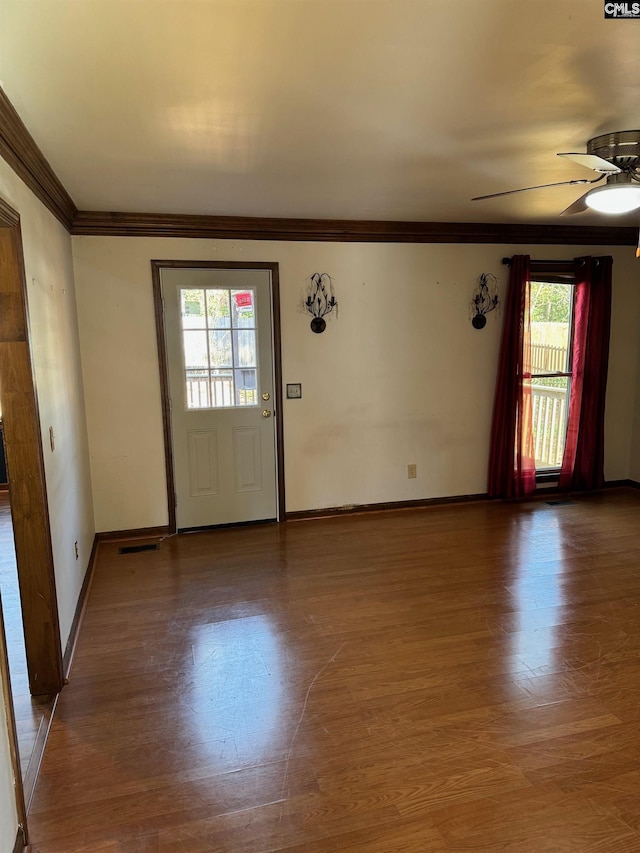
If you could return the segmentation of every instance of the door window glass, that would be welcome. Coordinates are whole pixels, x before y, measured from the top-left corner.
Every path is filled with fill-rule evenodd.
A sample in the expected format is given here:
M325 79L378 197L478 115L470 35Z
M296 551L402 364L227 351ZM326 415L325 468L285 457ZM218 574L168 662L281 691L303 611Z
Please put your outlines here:
M180 297L185 383L186 409L258 406L258 394L255 292L254 288L230 289L212 288L180 288Z

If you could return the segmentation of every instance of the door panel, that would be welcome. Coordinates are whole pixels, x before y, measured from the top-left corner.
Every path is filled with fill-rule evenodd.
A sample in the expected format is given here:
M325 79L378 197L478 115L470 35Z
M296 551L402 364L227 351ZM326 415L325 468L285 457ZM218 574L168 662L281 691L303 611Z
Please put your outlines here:
M177 525L178 529L270 519L277 517L276 436L272 405L274 392L270 270L162 268L161 276L168 375Z
M188 449L190 496L195 497L202 495L215 495L219 494L217 430L213 430L191 430L187 433Z
M261 443L259 430L254 428L234 428L233 433L235 484L237 492L250 491L258 491L262 489Z

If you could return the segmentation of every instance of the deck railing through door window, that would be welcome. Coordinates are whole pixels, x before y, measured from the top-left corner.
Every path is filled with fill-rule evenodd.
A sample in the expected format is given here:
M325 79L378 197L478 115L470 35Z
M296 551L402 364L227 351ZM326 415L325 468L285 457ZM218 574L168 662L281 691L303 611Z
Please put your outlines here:
M187 407L191 409L225 407L234 405L234 397L233 380L231 372L227 375L216 376L209 378L207 371L187 371L186 381L187 395Z
M533 431L535 443L536 469L557 468L561 467L565 441L567 418L567 399L568 391L564 388L554 388L533 383L532 387L533 417Z

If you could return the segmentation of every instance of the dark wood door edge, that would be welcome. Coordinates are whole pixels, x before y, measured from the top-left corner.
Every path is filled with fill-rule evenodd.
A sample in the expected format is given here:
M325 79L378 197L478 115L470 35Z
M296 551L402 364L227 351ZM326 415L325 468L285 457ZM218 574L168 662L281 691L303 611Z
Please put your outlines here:
M25 642L30 688L33 695L58 693L63 683L62 653L59 623L39 412L30 347L30 336L20 224L12 228L0 227L0 272L2 276L1 294L3 310L0 314L0 374L2 393L3 427L17 566L24 621Z
M27 844L27 840L25 830L23 826L19 825L16 836L16 839L14 844L13 853L22 853L26 850Z
M173 467L172 436L169 397L169 379L168 364L164 326L164 315L161 286L161 271L164 265L162 261L151 260L151 265L155 323L161 398L165 463L165 471L167 494L168 527L171 533L175 533L177 529L174 471Z

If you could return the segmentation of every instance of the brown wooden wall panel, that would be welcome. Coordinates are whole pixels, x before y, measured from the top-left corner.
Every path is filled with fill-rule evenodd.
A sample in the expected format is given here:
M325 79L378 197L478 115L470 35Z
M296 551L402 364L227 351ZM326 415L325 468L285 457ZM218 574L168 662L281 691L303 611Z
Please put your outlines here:
M25 643L31 693L57 693L63 684L62 659L59 626L38 409L27 332L28 326L24 295L24 275L19 227L0 227L0 306L8 309L0 318L0 401L2 405L4 434L20 592L25 632Z
M1 292L2 283L0 281L0 340L8 341L9 340L21 341L26 339L26 330L24 326L24 311L20 294Z

